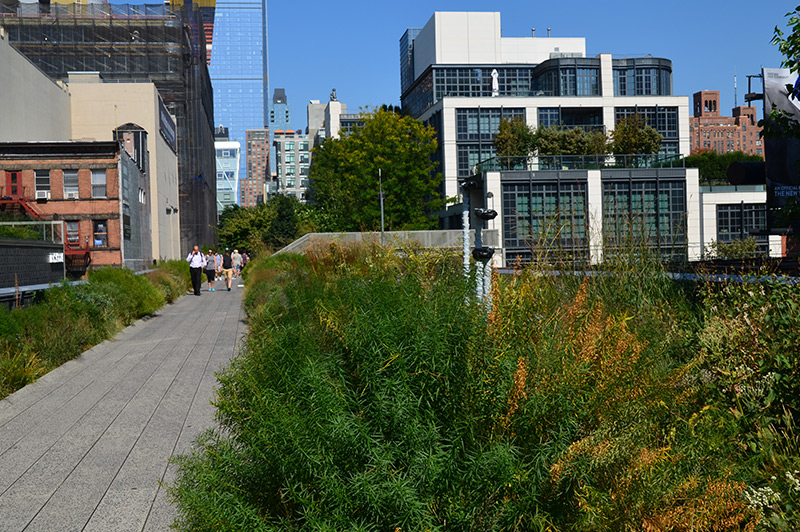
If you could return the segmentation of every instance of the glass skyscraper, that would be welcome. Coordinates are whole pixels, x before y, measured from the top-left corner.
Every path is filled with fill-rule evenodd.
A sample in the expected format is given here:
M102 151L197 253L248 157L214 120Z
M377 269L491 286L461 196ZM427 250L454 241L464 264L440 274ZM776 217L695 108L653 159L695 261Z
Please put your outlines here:
M246 130L257 130L266 127L269 109L267 22L267 0L217 0L214 11L213 45L209 70L213 87L214 101L214 119L217 125L228 127L231 141L237 141L244 145L246 141ZM244 179L248 174L246 157L240 157L239 176Z

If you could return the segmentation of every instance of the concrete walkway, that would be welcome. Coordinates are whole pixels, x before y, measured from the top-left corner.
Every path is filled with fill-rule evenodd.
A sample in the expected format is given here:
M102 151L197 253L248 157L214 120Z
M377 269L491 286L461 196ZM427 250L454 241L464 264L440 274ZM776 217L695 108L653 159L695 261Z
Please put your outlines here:
M216 381L214 374L236 353L245 331L241 301L241 291L235 278L231 292L203 292L201 297L188 295L163 308L157 315L128 327L113 340L102 343L0 402L0 531L167 531L175 515L159 483L173 480L176 468L168 463L169 457L186 452L197 434L213 426L213 408L210 403Z

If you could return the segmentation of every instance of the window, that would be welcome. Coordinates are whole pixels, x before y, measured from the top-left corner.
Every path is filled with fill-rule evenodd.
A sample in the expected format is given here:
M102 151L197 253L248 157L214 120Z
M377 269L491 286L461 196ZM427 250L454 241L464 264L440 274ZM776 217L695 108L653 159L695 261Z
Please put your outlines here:
M287 141L285 144L285 151L290 152L294 151L294 141Z
M93 222L93 239L94 247L108 247L108 237L107 220L97 220Z
M288 177L292 177L296 175L295 172L295 166L287 166L285 169L285 175Z
M560 116L560 108L538 108L538 127L542 128L547 127L554 125L558 125L561 121Z
M295 154L293 153L286 153L285 156L285 163L290 164L294 164L295 162Z
M92 198L106 198L106 170L91 170Z
M79 198L79 189L78 170L63 170L63 197L66 199L75 199Z
M302 151L308 151L309 149L309 142L305 141L300 141L299 144L299 150Z
M66 224L67 246L71 248L75 248L80 247L79 221L67 221Z
M286 182L287 189L288 188L295 188L295 178L293 177L287 177Z
M36 198L50 198L50 170L35 170L35 184Z
M767 227L766 219L767 213L766 204L753 204L741 203L739 204L723 204L717 205L717 241L726 243L751 238L753 233L765 232ZM759 251L766 253L768 246L768 237L764 235L755 235Z

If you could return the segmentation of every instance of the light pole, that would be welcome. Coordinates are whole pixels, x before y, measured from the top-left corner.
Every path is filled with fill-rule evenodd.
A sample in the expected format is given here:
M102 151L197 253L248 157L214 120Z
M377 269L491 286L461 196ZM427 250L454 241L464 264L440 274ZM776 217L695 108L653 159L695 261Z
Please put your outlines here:
M382 169L379 169L378 174L379 172L379 190L380 200L381 222L381 244L385 246L384 225L384 196L382 188Z

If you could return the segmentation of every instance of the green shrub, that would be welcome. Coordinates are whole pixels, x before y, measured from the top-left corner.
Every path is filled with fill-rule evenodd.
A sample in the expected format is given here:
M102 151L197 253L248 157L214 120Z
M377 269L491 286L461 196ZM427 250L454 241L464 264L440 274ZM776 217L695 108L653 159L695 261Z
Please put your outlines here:
M222 429L202 436L192 454L178 458L179 476L170 491L179 508L178 530L410 530L719 531L794 530L800 517L800 442L793 421L798 413L800 349L800 288L783 283L696 287L671 282L657 261L645 254L618 256L597 277L553 276L531 268L494 281L489 314L469 296L472 281L462 278L458 258L415 251L402 254L376 246L331 245L311 249L304 257L278 256L249 265L245 299L251 327L245 350L221 374L216 406Z
M189 274L188 265L183 261L169 261L161 264L157 270L144 275L137 275L127 269L105 268L91 272L88 283L76 286L62 284L41 292L30 306L9 311L0 308L0 398L4 397L100 342L113 336L120 328L156 311L167 301L172 302L187 291Z
M138 275L127 269L109 267L89 272L89 290L98 292L113 300L114 315L123 325L127 325L142 317L153 313L165 304L164 295L145 277Z

